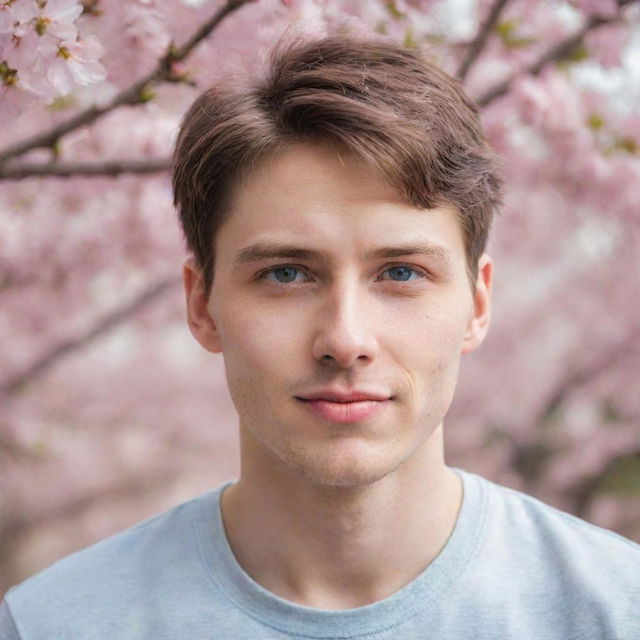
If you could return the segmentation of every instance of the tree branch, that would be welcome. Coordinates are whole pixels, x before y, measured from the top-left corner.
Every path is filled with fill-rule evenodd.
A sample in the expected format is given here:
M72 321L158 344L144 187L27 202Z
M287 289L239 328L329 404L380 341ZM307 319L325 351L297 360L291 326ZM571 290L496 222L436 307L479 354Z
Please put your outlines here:
M0 165L0 180L18 180L30 177L45 177L49 176L65 178L76 176L109 176L114 177L123 173L136 174L144 174L160 172L168 170L170 166L170 160L166 158L143 160L116 160L97 162L75 162L25 163L12 162L6 165Z
M151 491L166 490L179 474L179 470L166 468L148 475L134 476L123 479L118 479L113 485L107 486L93 493L77 497L62 505L49 505L37 513L31 513L27 516L19 516L7 521L0 521L0 548L5 544L12 542L28 531L56 522L79 516L98 503L110 500L130 500L141 496L147 497Z
M0 386L0 398L6 398L22 389L25 385L46 372L62 357L85 346L90 342L108 332L135 314L178 284L180 280L171 278L163 280L151 286L130 303L115 311L103 318L93 327L77 338L66 340L54 347L48 352L39 357L24 371L5 380Z
M7 457L24 461L34 458L33 455L23 446L19 444L14 440L5 436L0 431L0 453Z
M633 347L637 344L640 333L640 329L636 328L624 339L613 345L596 359L582 369L568 374L564 381L556 390L539 413L536 423L541 424L556 412L573 391L604 372L612 362L619 362L633 352Z
M509 0L495 0L495 1L485 22L480 29L476 37L469 47L466 55L457 72L457 76L461 81L464 80L474 62L478 59L487 42L489 36L497 23L500 15Z
M564 60L570 56L582 42L588 32L599 27L619 20L620 14L612 17L590 16L578 32L553 46L530 65L517 73L512 75L505 80L499 83L475 100L480 107L484 107L508 92L516 79L525 75L538 75L547 64ZM620 9L639 0L618 0Z
M625 455L621 455L611 459L599 473L580 483L580 485L573 488L572 494L574 504L571 512L582 518L587 518L590 510L604 483L622 459L636 457L640 463L640 449Z
M612 362L619 362L631 354L640 334L640 330L637 326L621 341L613 345L593 361L581 369L568 373L565 379L556 389L533 421L535 425L542 425L561 407L572 392L604 372ZM523 444L512 443L513 447L512 458L513 466L527 483L532 486L541 474L553 450L545 442L540 433L539 436L531 441Z
M19 156L33 149L43 147L53 147L63 136L80 127L91 123L108 112L119 106L140 104L146 101L144 94L150 86L165 81L180 81L181 79L175 75L172 68L174 63L185 59L197 45L213 31L222 21L225 17L247 3L250 0L228 0L225 4L206 22L193 34L183 46L177 49L172 44L166 53L159 61L154 70L119 93L109 102L101 107L93 106L79 113L48 131L34 136L0 151L0 164L13 157Z

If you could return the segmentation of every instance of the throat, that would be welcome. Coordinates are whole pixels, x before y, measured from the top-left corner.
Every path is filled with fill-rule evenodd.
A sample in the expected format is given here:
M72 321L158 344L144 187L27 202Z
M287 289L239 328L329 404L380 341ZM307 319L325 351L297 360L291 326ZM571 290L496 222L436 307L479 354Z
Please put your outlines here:
M309 503L290 502L265 510L266 505L250 501L251 506L245 509L241 483L227 489L222 496L222 510L229 543L240 566L261 586L278 596L294 603L319 609L344 610L368 605L391 596L417 578L443 549L455 525L462 499L461 479L451 471L445 483L430 499L423 494L419 505L409 496L398 496L391 492L376 492L375 503L370 499L346 509L324 509L317 501Z

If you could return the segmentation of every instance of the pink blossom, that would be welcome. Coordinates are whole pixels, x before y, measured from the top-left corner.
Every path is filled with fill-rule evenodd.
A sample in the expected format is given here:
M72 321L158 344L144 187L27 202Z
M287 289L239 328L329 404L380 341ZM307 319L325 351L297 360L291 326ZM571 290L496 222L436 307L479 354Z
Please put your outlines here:
M102 54L102 46L96 37L88 36L84 41L62 42L58 50L57 56L49 65L46 74L47 79L60 95L64 95L70 91L75 84L85 85L99 82L106 77L106 69L97 61Z
M0 7L0 37L0 53L2 50L4 45L7 41L11 32L12 32L14 20L9 10L9 5L2 4Z
M622 65L621 55L629 39L629 30L623 24L614 24L612 25L606 25L590 32L586 38L586 46L592 58L606 68L616 67Z
M614 0L573 0L575 5L584 12L590 15L595 15L603 17L614 17L618 11L618 3Z
M16 0L7 10L14 22L16 35L20 37L25 29L34 29L40 36L47 34L65 40L75 39L77 31L74 23L82 12L82 6L75 0L50 0L40 3L30 0Z
M159 56L165 52L171 38L166 18L151 2L144 4L138 1L127 3L123 11L123 16L125 20L125 30L126 36L135 46L148 51L155 56Z
M81 4L75 0L47 0L43 6L38 5L39 9L39 14L35 19L34 25L37 31L40 35L47 33L60 39L66 41L74 40L77 34L77 30L74 23L81 14L83 9Z
M2 37L0 57L15 72L11 82L17 90L38 96L44 100L50 100L57 95L68 93L77 84L84 85L101 81L105 76L105 69L96 61L102 52L94 36L89 36L82 41L77 40L77 28L75 23L83 11L82 5L75 0L48 0L44 2L36 2L32 0L17 0L10 4L3 4L0 8L0 33Z

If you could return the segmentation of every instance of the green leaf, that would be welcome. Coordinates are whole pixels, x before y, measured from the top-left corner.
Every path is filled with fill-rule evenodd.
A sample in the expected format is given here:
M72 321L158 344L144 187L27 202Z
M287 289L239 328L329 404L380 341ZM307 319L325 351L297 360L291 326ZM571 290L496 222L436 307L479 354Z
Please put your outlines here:
M169 46L167 52L166 57L170 62L173 61L177 60L179 57L179 50L175 43L172 41Z
M590 54L587 48L584 44L581 44L576 47L566 56L565 60L569 62L576 63L584 61L590 58Z
M148 102L154 99L156 94L150 87L146 87L141 89L138 95L139 102L144 103Z
M527 47L536 42L536 38L518 35L517 32L519 24L516 20L507 20L497 23L494 29L504 46L511 49Z
M414 36L413 28L409 27L405 33L403 43L404 47L411 48L415 48L418 46Z
M640 495L640 451L636 453L618 458L607 473L603 476L598 484L598 492L603 493L612 493L622 495Z
M48 106L48 110L55 112L63 110L75 106L76 102L74 97L70 94L64 96L60 96L54 99Z
M497 23L494 28L494 29L498 36L502 39L510 37L513 35L517 27L516 21L506 20Z
M398 9L396 4L394 0L390 0L392 1L387 2L385 6L387 11L393 19L401 19L407 16Z

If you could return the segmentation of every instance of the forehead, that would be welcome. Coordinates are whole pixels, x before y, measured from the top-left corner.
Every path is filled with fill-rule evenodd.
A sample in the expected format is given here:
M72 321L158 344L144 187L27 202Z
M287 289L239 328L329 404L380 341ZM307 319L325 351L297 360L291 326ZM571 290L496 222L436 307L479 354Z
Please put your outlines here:
M298 243L327 252L359 251L368 255L386 244L433 243L442 246L464 262L464 248L457 214L453 207L445 206L428 210L418 209L406 200L380 173L354 154L337 148L323 145L296 144L287 147L259 163L233 190L227 218L220 228L216 241L216 252L229 253L232 249L238 251L255 242L272 243Z
M240 209L260 194L277 192L280 200L303 201L309 205L313 204L312 196L324 205L349 203L353 204L373 199L402 203L403 198L378 171L361 158L345 149L336 146L305 143L293 143L270 155L253 167L235 188L232 197L232 209Z

